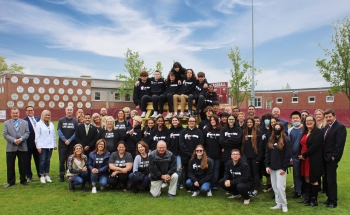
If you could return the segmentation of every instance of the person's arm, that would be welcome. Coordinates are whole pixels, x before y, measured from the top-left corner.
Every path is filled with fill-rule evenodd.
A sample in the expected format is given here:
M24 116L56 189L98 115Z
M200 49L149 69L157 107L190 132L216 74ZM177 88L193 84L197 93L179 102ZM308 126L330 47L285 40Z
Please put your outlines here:
M91 129L93 129L93 135L92 135L93 137L89 144L88 145L90 149L94 147L98 139L96 138L98 138L98 134L97 129L94 125Z
M258 154L257 155L256 162L260 163L263 156L263 147L262 134L260 133L256 133L258 134L257 139Z
M139 92L138 87L134 87L133 94L133 101L135 105L135 106L139 106L140 104Z
M291 143L289 139L287 138L285 138L284 141L285 141L284 146L285 158L283 163L283 167L282 170L286 172L286 171L290 165L290 159L292 158L292 154Z
M51 122L50 121L50 126L52 129L50 131L50 135L52 135L52 138L55 151L57 147L56 142L57 142L56 137L54 124Z
M241 176L239 178L233 179L231 181L231 185L242 183L245 183L249 181L250 173L250 169L248 165L249 164L243 163L245 164L240 164L242 165L241 170Z
M162 174L158 169L154 161L153 156L149 156L149 169L151 177L153 180L157 180L161 179Z
M138 154L135 158L133 166L133 172L139 171L138 170L138 168L141 162L141 156L139 155Z
M80 135L79 134L79 126L77 126L75 130L75 141L77 144L81 144L83 147L84 150L85 144L81 139ZM85 130L85 126L84 124L84 128ZM71 142L70 139L69 142Z
M58 135L60 139L64 142L67 140L60 128L58 130Z
M186 130L184 129L185 130L181 131L179 138L179 145L180 149L183 154L183 155L188 157L192 155L192 152L189 151L185 143L185 136Z
M199 182L200 185L204 184L206 182L210 182L213 174L213 169L212 165L213 165L208 158L208 168L206 169L206 173L205 177L202 178Z
M332 158L337 159L335 160L340 160L342 156L343 153L346 140L347 133L346 129L344 125L341 125L339 129L337 130L336 135L335 145L334 150L332 154Z
M116 152L112 153L112 154L109 159L109 169L113 171L117 171L117 173L118 173L122 172L122 168L115 166L115 162L116 158L115 159L114 153L118 153L119 152Z
M17 139L13 137L9 134L8 129L9 123L13 123L10 121L6 121L8 122L4 123L4 127L3 134L4 138L8 141L6 142L13 143L15 143L13 142Z
M68 164L68 169L70 173L74 174L78 174L83 172L82 169L73 169L74 156L72 154L70 157L69 155L68 162L67 166Z
M108 162L109 156L109 152L107 152L106 157L107 158L104 158L102 165L98 170L99 174L100 173L108 172L108 166L109 168Z
M127 170L125 171L128 172L133 168L133 164L131 161L130 163L126 163L126 167L123 169Z
M27 140L30 134L28 123L27 121L23 120L23 121L27 123L25 123L26 125L25 132L24 133L20 138L22 142Z
M191 160L188 165L188 178L191 179L191 180L194 184L197 180L197 177L196 179L193 167L193 164L195 164L194 160Z
M224 178L225 181L230 179L231 178L230 167L230 163L229 162L231 161L227 161L225 167L223 180Z
M91 171L94 167L95 160L92 158L91 153L95 153L94 152L90 152L88 162L88 168L90 172L91 172ZM96 157L95 158L96 160Z

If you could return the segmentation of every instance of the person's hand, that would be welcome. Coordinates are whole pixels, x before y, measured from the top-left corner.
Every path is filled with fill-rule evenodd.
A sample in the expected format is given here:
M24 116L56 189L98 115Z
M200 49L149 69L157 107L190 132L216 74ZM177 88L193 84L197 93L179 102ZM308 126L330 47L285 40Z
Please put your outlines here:
M122 168L121 172L122 170L122 174L123 172L124 174L128 172L126 168Z
M93 168L91 171L92 173L97 174L98 173L98 169L97 168Z
M293 159L290 159L290 164L293 165Z
M224 149L220 150L223 152L224 152Z
M15 142L16 145L18 145L22 142L21 141L20 139L16 139Z
M178 80L178 85L181 85L182 84L181 80Z
M197 101L193 100L193 104L195 104L195 102Z
M42 150L40 147L39 149L37 149L39 154L41 154Z
M228 187L232 186L231 185L229 180L226 180L225 182L225 186Z
M65 143L67 145L71 144L70 143L69 140L66 140Z
M84 151L88 151L89 150L89 146L85 146L84 149Z
M204 89L208 88L208 84L206 82L203 86Z
M332 161L336 160L334 159L336 158L332 157Z
M87 167L85 165L82 169L83 172L86 172L87 171Z
M112 178L113 177L116 177L117 173L117 171L115 171L111 173Z
M199 187L199 184L197 180L194 184L194 186Z
M285 173L285 171L281 170L280 171L280 175L284 175Z
M269 175L270 173L271 172L269 167L268 168L267 166L266 171Z
M182 169L181 165L179 165L177 169L179 171L183 170Z
M165 181L169 181L171 177L168 175L162 175L161 178Z
M129 132L130 136L131 135L134 133L134 129L131 129Z
M138 87L140 83L141 82L137 81L135 83L135 87Z
M300 155L297 157L301 160L305 160L305 158L301 155Z

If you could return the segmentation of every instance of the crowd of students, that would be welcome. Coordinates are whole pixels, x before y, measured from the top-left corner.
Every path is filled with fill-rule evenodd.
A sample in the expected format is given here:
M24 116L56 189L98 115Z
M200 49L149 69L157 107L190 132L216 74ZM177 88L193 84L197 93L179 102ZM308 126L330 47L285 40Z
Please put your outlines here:
M247 116L237 108L226 107L223 112L219 112L219 104L215 98L214 87L206 82L204 73L198 73L198 80L191 69L185 69L177 62L167 79L163 80L157 71L151 79L144 70L140 75L141 79L135 84L134 99L136 107L141 109L141 117L136 110L131 111L128 107L118 110L115 117L109 116L105 107L99 113L89 114L78 108L74 119L72 106L66 108L66 116L59 120L57 128L59 138L57 147L54 125L51 121L51 114L49 110L44 110L40 117L34 117L34 108L30 106L26 107L28 121L19 119L19 111L16 107L11 110L11 119L5 122L4 136L7 141L7 154L8 182L6 189L15 183L13 158L18 157L19 161L21 184L28 185L27 180L33 180L30 166L23 161L30 158L23 156L23 152L29 151L29 137L34 135L35 148L38 152L37 172L41 183L53 182L49 176L52 151L58 148L59 160L60 182L68 181L72 192L79 184L84 191L88 191L86 184L92 182L91 193L97 193L97 184L102 191L108 186L121 189L124 193L130 190L136 193L142 188L150 191L152 197L159 197L162 188L169 186L168 198L175 198L176 189L185 189L197 197L201 192L209 196L221 187L230 194L229 198L244 198L244 204L249 204L251 198L258 195L258 187L263 185L263 177L267 178L264 193L273 190L276 205L270 209L281 209L287 213L286 184L286 175L289 167L293 166L293 177L295 193L294 198L306 197L301 203L310 206L318 206L318 193L322 176L323 188L328 197L326 204L329 208L337 207L336 169L343 153L346 136L345 127L337 121L334 111L317 109L312 116L306 111L295 111L291 113L292 128L288 129L288 122L280 118L280 109L274 108L271 113L266 113L261 116L255 115L255 106L249 106ZM143 118L146 114L146 106L149 101L153 102L153 114L142 127ZM168 101L169 112L163 117L163 104ZM181 124L182 118L187 118L188 127ZM181 112L177 112L177 101L181 101ZM185 105L187 101L189 109L185 116ZM170 120L170 126L165 126L165 120ZM197 106L192 113L192 104ZM27 126L18 130L18 125ZM182 74L186 74L186 78L181 80Z

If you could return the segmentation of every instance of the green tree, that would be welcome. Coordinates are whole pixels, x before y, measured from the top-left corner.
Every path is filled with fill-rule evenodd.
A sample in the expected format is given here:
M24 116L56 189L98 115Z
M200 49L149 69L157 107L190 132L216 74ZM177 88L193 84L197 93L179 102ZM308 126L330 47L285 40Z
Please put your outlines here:
M333 23L335 34L331 38L331 43L334 47L330 50L321 47L324 51L327 59L316 59L316 65L325 80L330 83L331 86L329 91L330 95L340 92L344 93L347 96L349 104L349 110L350 108L350 21L348 17L345 17L342 22L338 20L336 23Z
M230 69L231 80L229 80L229 94L233 99L233 100L238 108L241 104L245 98L250 98L250 94L252 82L251 76L250 72L252 68L251 64L241 58L241 54L239 49L237 46L233 48L235 49L230 48L230 52L227 55L231 61L234 69ZM260 69L255 68L254 70L255 74L261 73ZM257 82L256 80L255 84L256 86Z
M125 95L127 94L131 96L129 97L132 97L134 85L135 83L139 77L140 72L143 70L147 70L148 69L144 67L144 61L139 59L139 53L137 52L133 52L128 48L126 53L124 54L125 58L124 67L124 72L129 74L128 75L120 74L116 76L117 81L118 80L123 82L122 83L118 91L121 95Z
M162 78L162 73L163 67L161 62L156 62L156 67L155 72L157 69L160 73Z
M12 73L19 74L23 74L23 71L24 67L19 65L15 63L11 64L10 66L6 63L5 59L7 58L0 56L0 75L5 74L14 74Z

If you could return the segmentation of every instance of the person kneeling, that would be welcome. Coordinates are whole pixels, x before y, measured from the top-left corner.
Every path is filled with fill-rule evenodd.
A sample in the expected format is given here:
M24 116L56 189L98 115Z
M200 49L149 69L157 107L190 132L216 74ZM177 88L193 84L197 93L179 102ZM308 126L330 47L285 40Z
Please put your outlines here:
M207 196L212 196L211 190L210 187L210 181L212 177L212 164L208 158L205 151L203 146L201 145L197 145L192 155L191 159L189 163L188 174L189 179L186 181L186 185L189 189L193 191L192 197L199 195L200 191L207 193Z
M249 166L246 162L242 161L240 151L237 149L233 149L231 152L231 160L227 162L225 170L224 177L219 182L220 186L227 191L232 193L233 195L228 198L238 198L242 196L244 200L244 204L249 204L250 198L248 191L254 187L254 183Z
M87 162L87 158L84 154L82 145L80 144L76 144L73 149L73 154L69 156L68 161L68 168L66 176L70 183L69 186L70 191L74 191L75 190L74 186L77 185L81 184L82 186L82 190L86 192L88 191L85 185L87 181L89 173L88 174Z
M150 194L151 192L151 197L155 198L161 195L161 187L163 182L170 182L168 196L172 200L176 194L176 187L178 179L178 176L176 172L176 159L172 152L168 151L165 141L161 140L157 142L157 149L151 152L149 156L149 167L151 182L151 187Z

